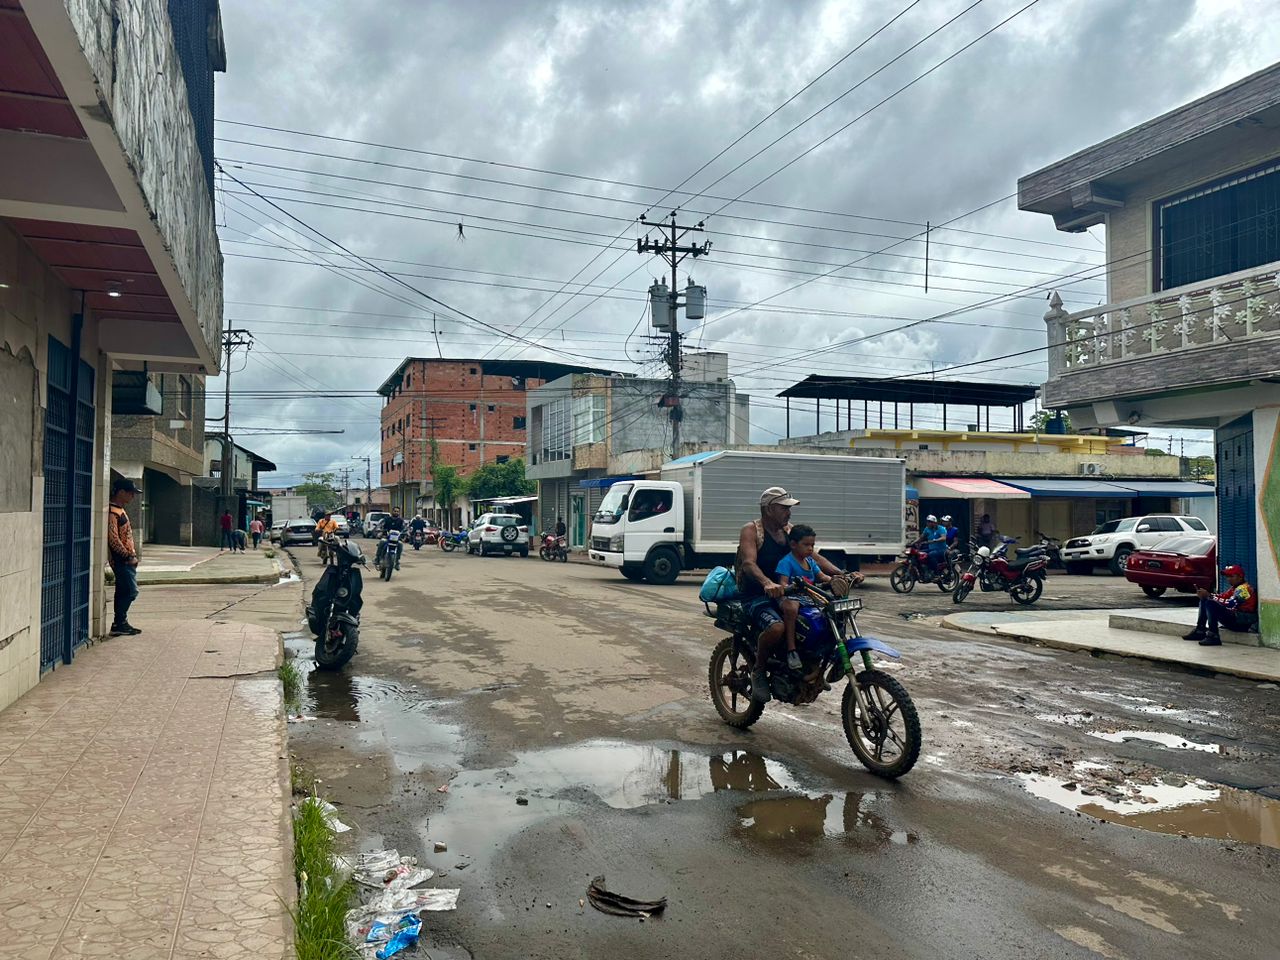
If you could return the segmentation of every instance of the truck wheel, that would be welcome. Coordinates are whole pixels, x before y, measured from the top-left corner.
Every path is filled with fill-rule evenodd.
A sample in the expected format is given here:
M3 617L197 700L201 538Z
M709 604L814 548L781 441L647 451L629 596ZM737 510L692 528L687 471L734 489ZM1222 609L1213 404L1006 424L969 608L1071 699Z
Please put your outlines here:
M628 580L634 582L642 582L645 577L644 569L633 565L625 565L620 568L621 575Z
M1126 545L1118 548L1109 564L1109 567L1113 575L1119 576L1123 576L1126 566L1128 558L1133 551L1131 546Z
M644 579L652 584L661 585L669 585L675 582L680 571L680 563L678 555L672 550L668 548L657 548L650 552L644 564Z

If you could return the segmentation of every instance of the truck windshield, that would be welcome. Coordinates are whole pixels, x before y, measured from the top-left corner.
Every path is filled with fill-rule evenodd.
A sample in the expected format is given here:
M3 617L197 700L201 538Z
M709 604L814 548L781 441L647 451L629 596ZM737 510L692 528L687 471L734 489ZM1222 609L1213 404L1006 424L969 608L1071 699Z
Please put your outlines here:
M610 487L593 519L597 523L610 524L618 522L627 510L632 484L626 483L616 483Z

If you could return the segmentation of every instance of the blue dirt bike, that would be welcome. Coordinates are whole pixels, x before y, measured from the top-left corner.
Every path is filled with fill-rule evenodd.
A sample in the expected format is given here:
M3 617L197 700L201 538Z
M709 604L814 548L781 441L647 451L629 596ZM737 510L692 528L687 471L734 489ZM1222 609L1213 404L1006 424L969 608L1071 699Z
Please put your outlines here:
M872 652L898 659L901 654L881 641L860 634L855 618L862 608L862 599L847 596L847 587L829 590L802 583L787 590L802 603L795 633L802 669L793 670L787 666L785 646L780 643L767 665L771 696L787 704L808 704L841 680L845 680L841 714L847 741L860 762L874 774L891 780L903 776L915 765L921 751L922 735L918 713L905 687L893 676L875 668ZM706 605L718 628L731 635L718 642L710 658L709 679L711 696L717 712L728 725L745 730L758 720L766 705L751 699L752 672L756 657L756 632L743 604L735 599Z
M442 550L446 552L450 552L460 548L465 551L468 545L468 535L466 530L460 530L450 533L442 531L439 537L439 543Z

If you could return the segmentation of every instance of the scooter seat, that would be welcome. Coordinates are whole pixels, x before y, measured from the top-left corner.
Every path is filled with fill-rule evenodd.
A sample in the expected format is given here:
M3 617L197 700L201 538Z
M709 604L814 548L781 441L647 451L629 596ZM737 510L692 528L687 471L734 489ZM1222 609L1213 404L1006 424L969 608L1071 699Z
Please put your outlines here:
M1044 547L1040 545L1035 545L1024 548L1015 548L1015 553L1017 557L1027 557L1042 554L1046 552Z

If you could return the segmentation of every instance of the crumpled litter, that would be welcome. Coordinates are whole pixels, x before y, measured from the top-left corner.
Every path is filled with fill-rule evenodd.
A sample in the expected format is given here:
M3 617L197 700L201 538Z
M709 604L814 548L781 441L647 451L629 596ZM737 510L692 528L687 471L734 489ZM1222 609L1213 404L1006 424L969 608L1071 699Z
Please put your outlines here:
M421 922L415 915L423 911L446 911L456 909L460 889L412 889L435 876L433 869L418 866L416 857L400 855L397 849L392 848L372 851L359 855L351 865L353 880L371 892L365 903L348 911L344 919L349 940L358 945L365 956L389 957L415 943L420 932ZM372 953L369 944L387 943L387 952ZM418 926L410 940L407 925L410 918L417 921ZM391 949L402 932L403 942Z
M667 897L652 901L642 901L609 891L605 886L605 877L601 875L593 879L587 890L587 897L595 909L608 914L620 916L645 918L663 912L667 905Z
M416 944L421 931L422 923L420 918L411 914L406 914L398 919L394 926L390 931L387 944L376 952L375 957L379 960L384 960Z
M329 825L335 832L340 834L350 831L351 827L340 820L335 806L327 801L312 796L306 798L303 802L317 806L321 811Z

